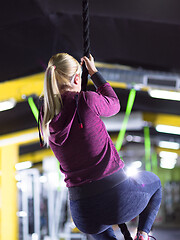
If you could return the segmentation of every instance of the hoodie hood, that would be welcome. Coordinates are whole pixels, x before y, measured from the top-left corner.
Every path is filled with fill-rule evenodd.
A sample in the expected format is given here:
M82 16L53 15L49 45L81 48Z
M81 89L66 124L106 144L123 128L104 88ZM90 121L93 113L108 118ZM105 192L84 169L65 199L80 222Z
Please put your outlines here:
M63 114L59 114L58 118L54 119L53 118L53 122L51 122L49 127L50 131L50 136L49 141L55 144L60 146L64 144L68 137L74 120L76 113L76 109L73 114L71 119L70 117L66 122L67 123L62 124L63 125L65 125L63 129L61 126L61 123L60 124L58 123L62 121L58 119L62 117L61 115Z
M76 121L80 122L80 118L78 108L78 98L79 94L77 93L67 92L62 96L63 106L62 111L57 115L53 118L49 125L50 135L49 141L56 145L61 146L65 143L69 136L73 124L75 120ZM76 120L76 114L78 115Z

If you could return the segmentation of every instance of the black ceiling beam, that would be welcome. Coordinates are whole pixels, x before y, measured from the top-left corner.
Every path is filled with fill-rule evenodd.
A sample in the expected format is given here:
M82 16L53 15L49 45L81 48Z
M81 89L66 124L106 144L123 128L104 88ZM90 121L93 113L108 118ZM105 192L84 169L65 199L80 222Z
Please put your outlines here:
M172 24L180 24L180 4L179 0L153 0L149 1L139 0L136 1L132 0L106 0L108 1L102 0L91 0L89 5L90 11L91 16L103 16L117 18L133 19L140 20L158 22L162 22ZM51 13L49 14L55 13L76 14L81 15L82 10L81 8L82 0L65 0L67 1L61 0L36 0L44 11Z

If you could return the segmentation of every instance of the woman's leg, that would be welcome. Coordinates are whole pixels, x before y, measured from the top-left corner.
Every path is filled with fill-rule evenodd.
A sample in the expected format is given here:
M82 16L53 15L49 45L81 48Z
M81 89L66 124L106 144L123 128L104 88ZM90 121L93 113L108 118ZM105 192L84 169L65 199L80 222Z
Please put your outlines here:
M151 229L157 215L158 211L160 207L162 196L161 184L159 178L158 180L157 176L152 173L146 172L142 172L142 173L139 177L138 182L143 186L141 187L147 188L147 191L150 192L152 191L150 190L154 190L154 186L157 189L150 199L145 209L140 213L139 218L138 231L142 231L148 233L149 233Z
M117 224L121 224L129 221L139 215L140 215L140 221L138 230L144 231L150 231L153 222L158 211L161 199L161 186L159 178L154 174L150 172L142 171L144 172L139 172L138 176L134 178L130 178L121 183L117 186L112 189L105 192L99 195L86 199L79 200L70 202L72 216L75 223L78 228L83 232L90 234L96 234L96 238L105 234L110 234L111 230L105 231L112 225Z

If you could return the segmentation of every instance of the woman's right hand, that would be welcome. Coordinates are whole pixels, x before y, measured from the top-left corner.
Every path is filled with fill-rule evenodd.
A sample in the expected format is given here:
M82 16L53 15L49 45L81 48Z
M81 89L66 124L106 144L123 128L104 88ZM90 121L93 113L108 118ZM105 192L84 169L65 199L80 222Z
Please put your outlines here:
M81 57L81 65L82 65L84 61L86 66L86 67L90 75L91 76L98 71L95 66L94 59L92 55L90 53L90 57L88 59L85 55L82 59Z

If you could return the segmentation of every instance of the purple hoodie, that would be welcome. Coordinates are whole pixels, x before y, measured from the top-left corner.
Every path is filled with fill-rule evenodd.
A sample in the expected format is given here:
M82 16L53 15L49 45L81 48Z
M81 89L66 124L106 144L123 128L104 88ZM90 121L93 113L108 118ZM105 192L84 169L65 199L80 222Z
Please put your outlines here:
M109 83L105 83L98 88L96 92L89 91L77 93L78 92L66 92L62 95L63 107L62 111L53 118L49 126L50 128L50 133L49 144L56 157L60 163L60 169L65 175L66 186L69 187L79 186L83 184L98 180L110 175L124 167L124 164L115 148L102 120L101 121L100 116L108 117L114 115L119 112L120 106L118 98ZM80 128L79 119L80 119L84 128ZM78 108L76 102L76 97L78 97Z

